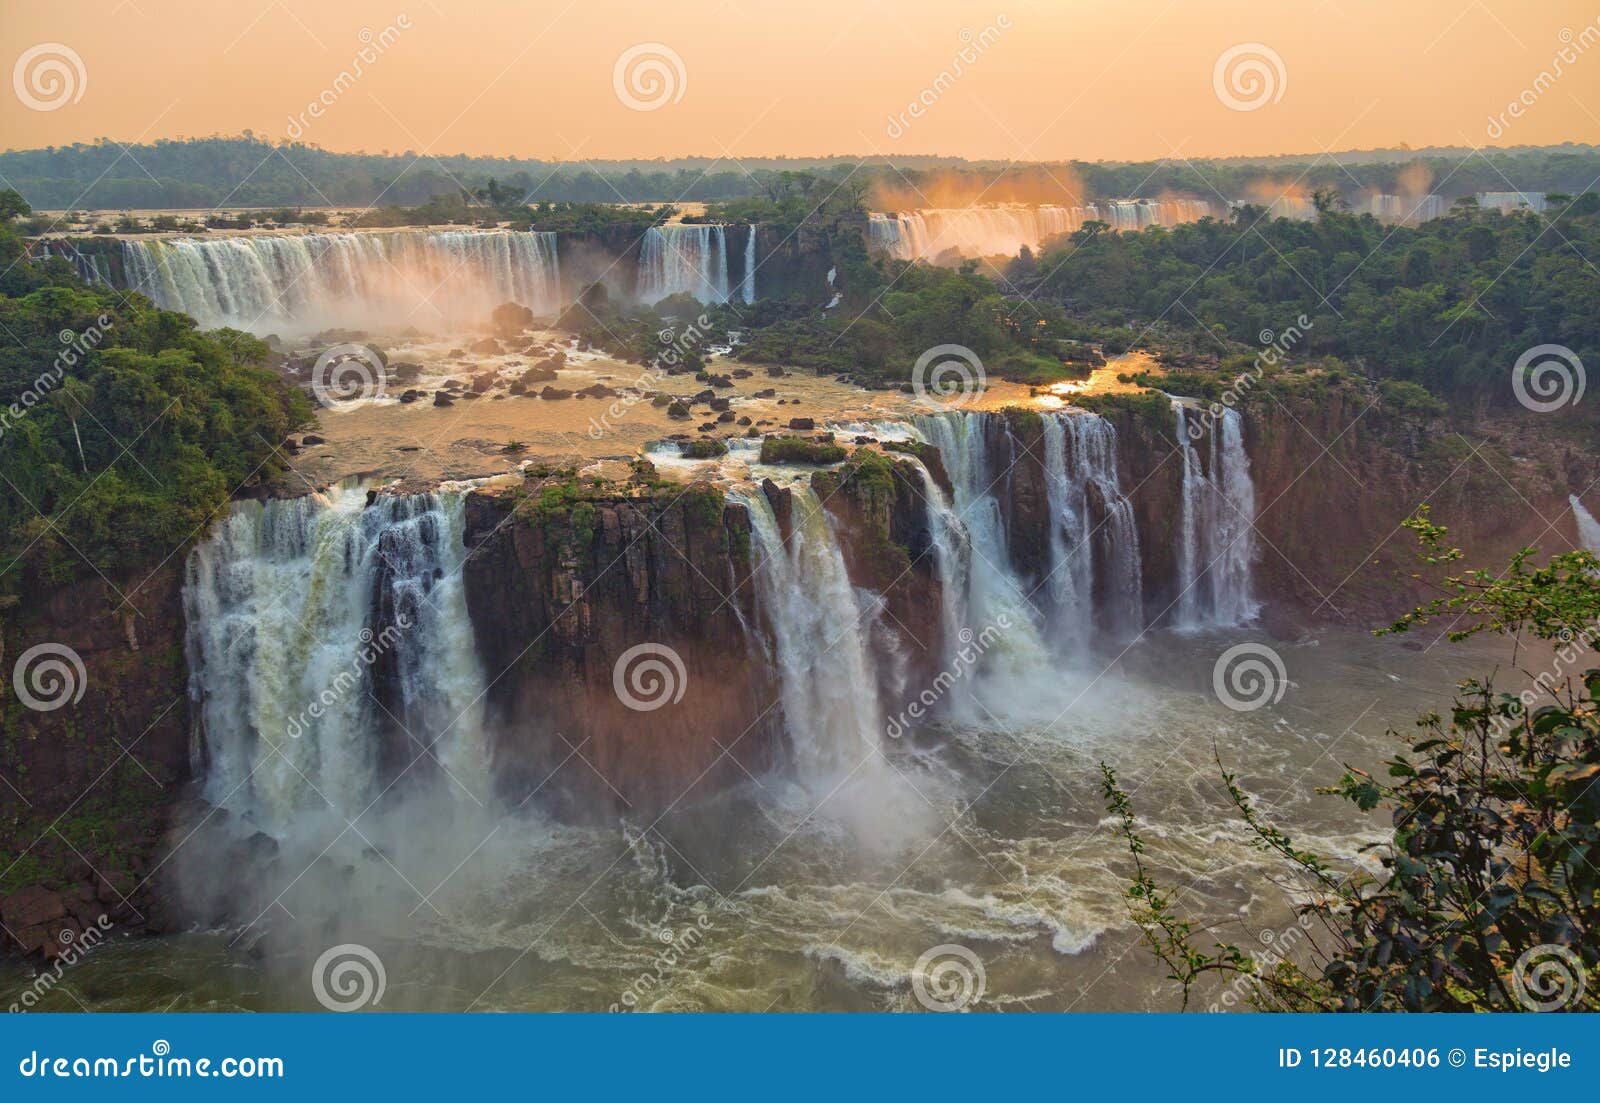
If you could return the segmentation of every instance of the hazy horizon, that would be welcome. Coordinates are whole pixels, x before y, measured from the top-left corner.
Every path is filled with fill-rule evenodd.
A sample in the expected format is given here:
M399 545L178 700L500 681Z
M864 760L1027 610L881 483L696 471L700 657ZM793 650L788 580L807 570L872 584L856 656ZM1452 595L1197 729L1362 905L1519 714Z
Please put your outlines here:
M696 0L671 12L636 12L615 0L532 11L506 0L405 6L357 0L332 13L292 0L213 6L182 0L126 0L112 9L68 0L51 7L7 14L14 92L0 109L9 148L28 149L108 138L124 143L237 134L306 141L330 152L509 157L564 162L705 158L957 157L978 161L1139 161L1288 156L1400 148L1547 146L1600 141L1600 24L1592 7L1559 0L1534 13L1508 3L1423 0L1402 10L1368 0L1286 3L1263 13L1242 2L1132 4L1113 10L1078 2L989 5L930 0L912 21L891 7L823 0L801 12L727 0Z

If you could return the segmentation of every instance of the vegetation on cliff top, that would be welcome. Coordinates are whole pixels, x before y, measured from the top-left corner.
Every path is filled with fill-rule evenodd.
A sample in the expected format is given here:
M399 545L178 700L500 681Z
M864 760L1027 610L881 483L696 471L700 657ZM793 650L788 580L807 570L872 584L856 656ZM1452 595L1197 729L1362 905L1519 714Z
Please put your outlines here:
M124 580L181 552L236 490L280 473L286 465L278 447L287 433L311 419L310 403L257 365L269 352L263 343L236 331L201 334L188 316L156 309L142 297L84 285L64 262L22 263L24 244L8 227L0 226L0 327L13 338L0 347L0 539L0 593L16 593L96 574Z

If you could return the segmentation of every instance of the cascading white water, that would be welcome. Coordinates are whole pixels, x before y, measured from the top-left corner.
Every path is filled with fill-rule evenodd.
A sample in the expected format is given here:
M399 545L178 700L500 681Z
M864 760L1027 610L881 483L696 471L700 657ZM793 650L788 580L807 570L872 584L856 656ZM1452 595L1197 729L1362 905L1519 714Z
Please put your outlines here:
M647 229L640 243L636 295L642 302L653 303L674 294L688 294L702 303L727 303L730 298L729 269L725 227L718 225L668 224Z
M384 723L401 727L401 762L409 763L430 746L454 784L478 801L487 801L490 780L482 711L484 680L472 638L462 582L464 495L454 490L415 496L380 496L368 507L364 487L351 485L293 500L239 503L189 558L184 593L190 678L207 799L250 820L275 837L290 834L301 817L324 814L330 802L341 818L358 815L388 784L378 768ZM399 691L387 717L373 690L378 666L394 670Z
M228 325L256 332L305 332L333 325L431 326L446 323L481 323L493 308L509 300L541 313L555 313L563 305L555 234L550 232L482 231L324 233L124 242L124 259L130 286L164 307L189 313L206 326Z
M1577 529L1581 544L1585 550L1600 555L1600 522L1587 509L1577 495L1569 495L1569 503L1575 518Z
M1042 422L1045 451L1044 463L1053 521L1051 533L1052 562L1047 584L1052 604L1051 627L1059 643L1082 647L1098 630L1114 636L1129 636L1142 626L1141 570L1138 537L1132 505L1120 488L1117 463L1115 426L1094 413L1044 414ZM1091 493L1097 497L1103 516L1097 526L1091 506Z
M932 208L891 214L869 213L869 246L900 260L932 260L950 249L963 256L1015 255L1023 246L1036 250L1051 238L1078 230L1089 221L1102 221L1119 230L1137 230L1157 225L1172 226L1210 216L1214 211L1205 200L1178 199L1174 200L1119 200L1075 206L1040 205L1036 207L1014 206L951 208Z
M1240 414L1225 407L1207 426L1208 413L1188 409L1181 401L1173 400L1178 438L1183 457L1181 520L1178 564L1179 588L1173 624L1183 630L1242 625L1254 619L1260 607L1252 596L1255 502ZM1208 455L1203 461L1195 438L1208 437Z
M733 496L748 509L754 534L753 553L762 605L772 633L784 720L802 775L811 782L826 781L872 769L871 750L878 748L885 729L867 642L870 612L863 608L849 579L844 558L828 515L806 480L791 485L792 531L786 542L773 508L762 491L738 491Z
M756 297L756 277L757 227L753 222L749 227L745 247L743 272L741 284L742 297L744 304L754 304Z

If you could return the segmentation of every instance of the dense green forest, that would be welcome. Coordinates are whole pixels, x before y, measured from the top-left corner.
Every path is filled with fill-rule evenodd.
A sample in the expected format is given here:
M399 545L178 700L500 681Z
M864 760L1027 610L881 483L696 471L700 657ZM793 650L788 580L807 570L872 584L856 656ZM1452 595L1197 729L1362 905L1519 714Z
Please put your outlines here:
M0 225L0 350L0 595L27 592L36 586L101 574L123 580L181 550L235 491L284 470L277 447L291 429L309 420L307 399L255 365L267 355L267 346L248 335L226 330L203 334L186 315L155 309L145 298L83 285L64 262L25 263L23 242L8 225Z
M1450 197L1500 190L1580 191L1600 175L1600 150L1581 146L1509 151L1396 151L1297 158L1131 163L1065 162L1040 168L925 156L797 158L685 158L668 161L569 163L537 159L420 155L415 152L336 153L301 144L274 144L249 136L128 144L109 141L0 153L0 175L39 209L180 209L214 207L420 205L437 196L481 189L492 177L530 202L714 202L763 195L781 173L801 171L932 196L951 185L978 193L1000 182L991 199L1007 194L1007 175L1043 178L1047 190L1061 187L1085 197L1157 196L1170 191L1206 198L1251 198L1256 187L1337 187L1352 194L1370 188L1399 193L1425 184ZM1023 199L1038 191L1037 182L1029 179Z

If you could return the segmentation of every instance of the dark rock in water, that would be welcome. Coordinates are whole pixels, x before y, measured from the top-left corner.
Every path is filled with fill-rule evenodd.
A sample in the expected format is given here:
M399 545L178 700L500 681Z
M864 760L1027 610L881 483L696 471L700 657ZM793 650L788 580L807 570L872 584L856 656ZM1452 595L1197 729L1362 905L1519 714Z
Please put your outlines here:
M813 418L805 417L791 418L788 424L788 428L792 430L808 431L815 429L815 422Z
M695 404L711 402L715 397L714 392L708 388L697 393L688 400Z
M448 394L443 391L439 391L434 393L434 406L439 407L452 406L455 402Z
M734 421L735 415L730 411L724 410L716 420L720 423L729 423Z
M700 424L698 431L703 433L716 431L716 423L712 422Z
M421 397L423 392L413 389L408 389L399 396L399 402L402 404L411 404L416 402Z
M499 341L491 337L487 337L475 342L468 346L470 352L480 355L499 355L503 350Z
M462 400L476 400L483 397L481 393L469 390L463 393L459 396Z
M300 451L300 447L297 441L293 438L286 438L282 446L282 450L288 454L292 455L296 454Z
M853 442L857 445L866 445L878 443L877 438L869 436L856 436Z
M473 377L471 385L471 390L479 394L487 392L497 380L496 374L492 372L485 372Z
M766 368L767 375L770 377L782 377L787 374L782 367L773 365Z
M553 381L557 378L557 371L564 365L564 358L550 357L538 362L524 373L523 378L529 382L540 381L538 382Z
M751 378L753 374L749 369L734 369L730 374L733 379L744 379Z
M776 391L772 388L767 388L754 393L753 397L757 399L768 399L776 397Z
M707 378L712 387L721 388L730 388L734 386L733 382L728 376L708 373Z
M737 419L740 426L750 426L753 420L748 416L743 416Z
M557 400L572 398L572 392L564 389L547 386L539 393L541 398L547 400Z
M422 447L419 445L401 445L397 450L401 452L414 452L421 451Z
M714 411L719 412L728 410L730 407L730 400L726 398L712 398L709 402L710 408Z
M670 418L681 420L688 420L691 416L690 410L686 404L680 400L674 400L667 406L667 413Z
M302 438L301 443L303 447L310 447L326 443L325 438L312 434L308 434Z
M577 394L588 397L603 398L615 397L620 393L612 388L603 384L597 383L578 391Z
M912 384L908 383L902 383L899 388L902 393L911 394L915 393L915 390Z
M394 381L401 383L408 383L416 381L420 376L423 370L422 365L408 362L396 362L388 365L389 375Z

